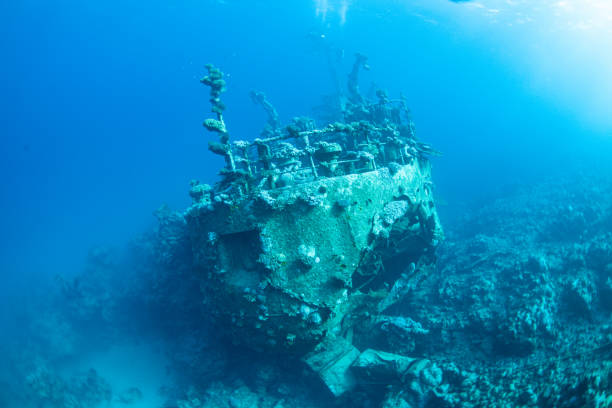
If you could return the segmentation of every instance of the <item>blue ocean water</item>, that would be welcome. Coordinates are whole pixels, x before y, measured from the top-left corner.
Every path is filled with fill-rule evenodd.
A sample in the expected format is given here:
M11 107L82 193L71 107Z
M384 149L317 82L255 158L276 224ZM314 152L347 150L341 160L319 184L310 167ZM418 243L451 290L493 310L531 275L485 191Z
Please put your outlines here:
M213 184L224 161L208 151L207 142L213 138L200 125L209 115L208 89L199 83L208 62L224 70L227 83L225 120L233 138L253 140L265 125L266 116L249 98L250 89L263 90L275 106L284 124L296 116L311 116L326 96L344 86L356 53L367 55L370 68L360 76L360 90L384 89L391 95L405 95L420 138L444 154L432 160L441 221L458 219L479 202L540 181L570 176L579 172L610 174L612 143L612 7L606 0L572 1L322 0L312 1L242 0L124 1L24 0L0 3L0 121L1 125L0 242L0 324L2 335L0 353L35 353L21 345L36 341L31 322L57 287L56 276L71 278L82 273L94 247L131 253L130 242L157 225L153 212L163 204L180 211L191 203L187 193L191 179ZM117 389L129 388L134 381L145 394L157 396L133 406L163 406L154 388L165 385L164 361L154 340L141 347L131 344L60 352L62 333L56 344L45 349L51 366L63 375L93 367ZM25 355L0 368L0 393L19 390L31 362ZM3 399L17 405L36 402L11 395ZM138 266L129 265L130 279L138 280ZM44 402L40 406L69 406Z

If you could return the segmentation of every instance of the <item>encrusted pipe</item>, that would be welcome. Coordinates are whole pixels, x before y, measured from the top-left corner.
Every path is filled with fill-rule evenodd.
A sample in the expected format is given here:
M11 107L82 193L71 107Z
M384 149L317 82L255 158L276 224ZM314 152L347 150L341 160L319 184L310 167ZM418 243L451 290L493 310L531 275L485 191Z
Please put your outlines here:
M302 139L305 145L305 149L304 149L307 153L307 154L309 161L310 166L313 174L314 179L318 179L318 174L316 168L312 154L312 148L310 147L308 135L304 135L303 134Z

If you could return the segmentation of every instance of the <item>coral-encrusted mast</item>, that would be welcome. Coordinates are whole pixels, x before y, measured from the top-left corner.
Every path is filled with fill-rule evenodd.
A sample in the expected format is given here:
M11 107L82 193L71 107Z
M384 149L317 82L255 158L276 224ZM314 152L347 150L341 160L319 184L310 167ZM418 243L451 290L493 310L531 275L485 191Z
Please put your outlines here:
M220 142L209 141L209 149L214 153L224 156L229 170L233 173L236 169L229 139L229 134L223 120L223 112L226 108L220 97L221 93L225 92L225 86L226 82L223 78L224 74L221 70L211 64L205 66L208 71L208 75L201 79L201 83L210 87L210 100L212 107L212 112L216 114L217 119L208 118L204 121L203 126L209 131L218 133L220 138Z

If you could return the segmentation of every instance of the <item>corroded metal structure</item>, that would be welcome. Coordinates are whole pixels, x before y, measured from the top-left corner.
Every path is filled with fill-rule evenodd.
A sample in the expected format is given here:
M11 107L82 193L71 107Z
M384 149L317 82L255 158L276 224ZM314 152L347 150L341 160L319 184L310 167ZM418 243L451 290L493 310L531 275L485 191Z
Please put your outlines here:
M369 324L373 324L400 299L418 275L426 272L433 261L434 248L443 236L434 204L430 165L427 155L435 153L430 147L416 140L413 124L402 100L390 101L384 92L378 92L378 102L347 103L344 121L317 128L312 120L299 117L284 129L268 127L264 137L250 141L231 141L218 108L217 118L205 121L205 127L220 135L220 141L209 144L212 151L225 157L227 166L221 171L221 180L214 188L194 182L191 192L194 204L185 212L196 263L202 274L202 288L220 332L235 344L261 351L305 356L306 361L318 361L318 357L330 354L327 344L348 345L339 354L355 354L351 337ZM218 107L222 76L214 67L209 67L210 76L201 81L210 86L213 106ZM348 385L328 385L341 394Z

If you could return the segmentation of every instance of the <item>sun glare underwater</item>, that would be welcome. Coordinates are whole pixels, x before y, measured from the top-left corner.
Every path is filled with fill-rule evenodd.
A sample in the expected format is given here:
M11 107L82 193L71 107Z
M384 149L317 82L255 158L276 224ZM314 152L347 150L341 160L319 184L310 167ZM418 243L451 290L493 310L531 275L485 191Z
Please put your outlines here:
M208 408L355 407L359 408L514 407L612 407L612 52L612 3L605 0L249 0L121 1L27 0L0 4L0 112L1 136L0 265L0 408Z

